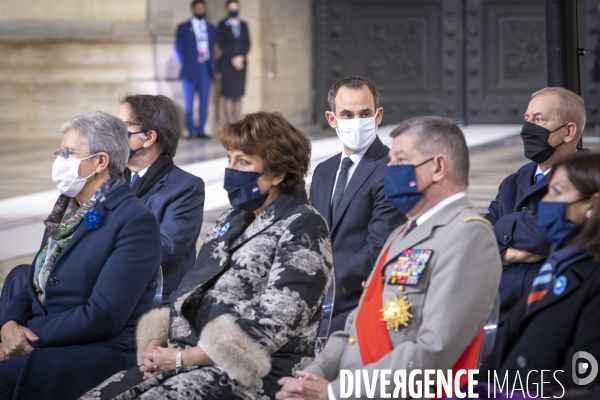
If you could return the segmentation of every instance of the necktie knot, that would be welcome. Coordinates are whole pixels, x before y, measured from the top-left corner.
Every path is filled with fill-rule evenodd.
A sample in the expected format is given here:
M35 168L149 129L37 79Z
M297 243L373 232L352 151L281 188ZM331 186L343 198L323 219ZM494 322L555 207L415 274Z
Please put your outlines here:
M543 180L544 175L543 173L539 173L535 175L534 179L536 183L539 182L542 178Z
M342 164L341 168L342 170L346 170L350 168L354 163L350 158L351 157L346 157L342 160Z

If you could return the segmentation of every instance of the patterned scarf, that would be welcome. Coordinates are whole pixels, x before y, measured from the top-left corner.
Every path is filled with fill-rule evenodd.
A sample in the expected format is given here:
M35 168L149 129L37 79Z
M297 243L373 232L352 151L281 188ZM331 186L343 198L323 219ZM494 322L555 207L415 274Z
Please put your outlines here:
M46 244L39 254L35 261L35 268L33 278L33 283L34 289L43 307L45 307L45 289L48 278L54 267L62 251L68 244L77 229L83 220L85 215L103 201L118 188L127 182L121 174L115 176L104 182L94 194L84 205L80 207L76 199L61 194L55 204L51 213L44 222L47 230L48 239Z

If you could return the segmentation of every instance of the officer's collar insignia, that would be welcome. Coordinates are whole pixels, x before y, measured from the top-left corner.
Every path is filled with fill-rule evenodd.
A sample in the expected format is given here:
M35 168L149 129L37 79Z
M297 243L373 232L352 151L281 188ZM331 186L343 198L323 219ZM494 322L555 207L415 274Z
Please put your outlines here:
M407 326L412 315L409 310L412 304L407 301L407 295L400 299L399 300L395 294L393 300L386 300L386 304L384 308L379 310L382 314L382 321L386 322L387 329L393 329L397 332L400 325Z

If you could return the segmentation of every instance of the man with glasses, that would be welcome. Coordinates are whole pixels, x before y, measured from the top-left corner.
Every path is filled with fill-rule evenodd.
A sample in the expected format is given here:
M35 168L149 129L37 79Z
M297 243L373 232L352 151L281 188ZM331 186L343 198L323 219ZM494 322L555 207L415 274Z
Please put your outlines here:
M180 109L173 101L163 95L127 95L122 100L117 115L127 126L131 151L125 174L135 195L155 214L160 226L162 244L163 302L168 301L170 294L176 289L184 275L193 267L196 257L196 244L203 220L204 192L204 183L202 179L180 169L173 162L180 136Z
M499 327L503 326L504 321L511 308L525 293L529 293L533 282L544 260L550 252L551 244L537 224L537 215L538 203L548 192L548 183L547 174L558 159L565 155L574 153L585 125L586 118L584 102L582 98L569 90L558 87L548 87L533 93L524 116L525 121L521 133L524 144L524 155L532 161L525 165L502 182L495 200L491 203L485 216L494 226L494 230L503 263L503 273L499 291L501 303ZM501 337L500 331L497 337Z

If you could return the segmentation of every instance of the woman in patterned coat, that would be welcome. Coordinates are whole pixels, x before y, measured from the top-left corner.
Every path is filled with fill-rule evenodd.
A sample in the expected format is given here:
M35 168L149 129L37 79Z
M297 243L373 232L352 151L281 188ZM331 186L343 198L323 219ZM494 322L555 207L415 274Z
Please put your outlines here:
M248 115L239 122L227 125L217 136L228 152L229 164L225 174L225 187L233 207L222 215L207 236L194 268L184 278L179 288L171 297L171 309L154 310L140 319L137 335L139 369L122 371L85 395L84 399L118 398L123 399L272 399L278 390L277 380L301 368L312 359L321 305L332 276L332 258L327 225L319 213L309 204L303 186L303 179L309 167L310 143L306 136L292 126L279 114L258 113Z

